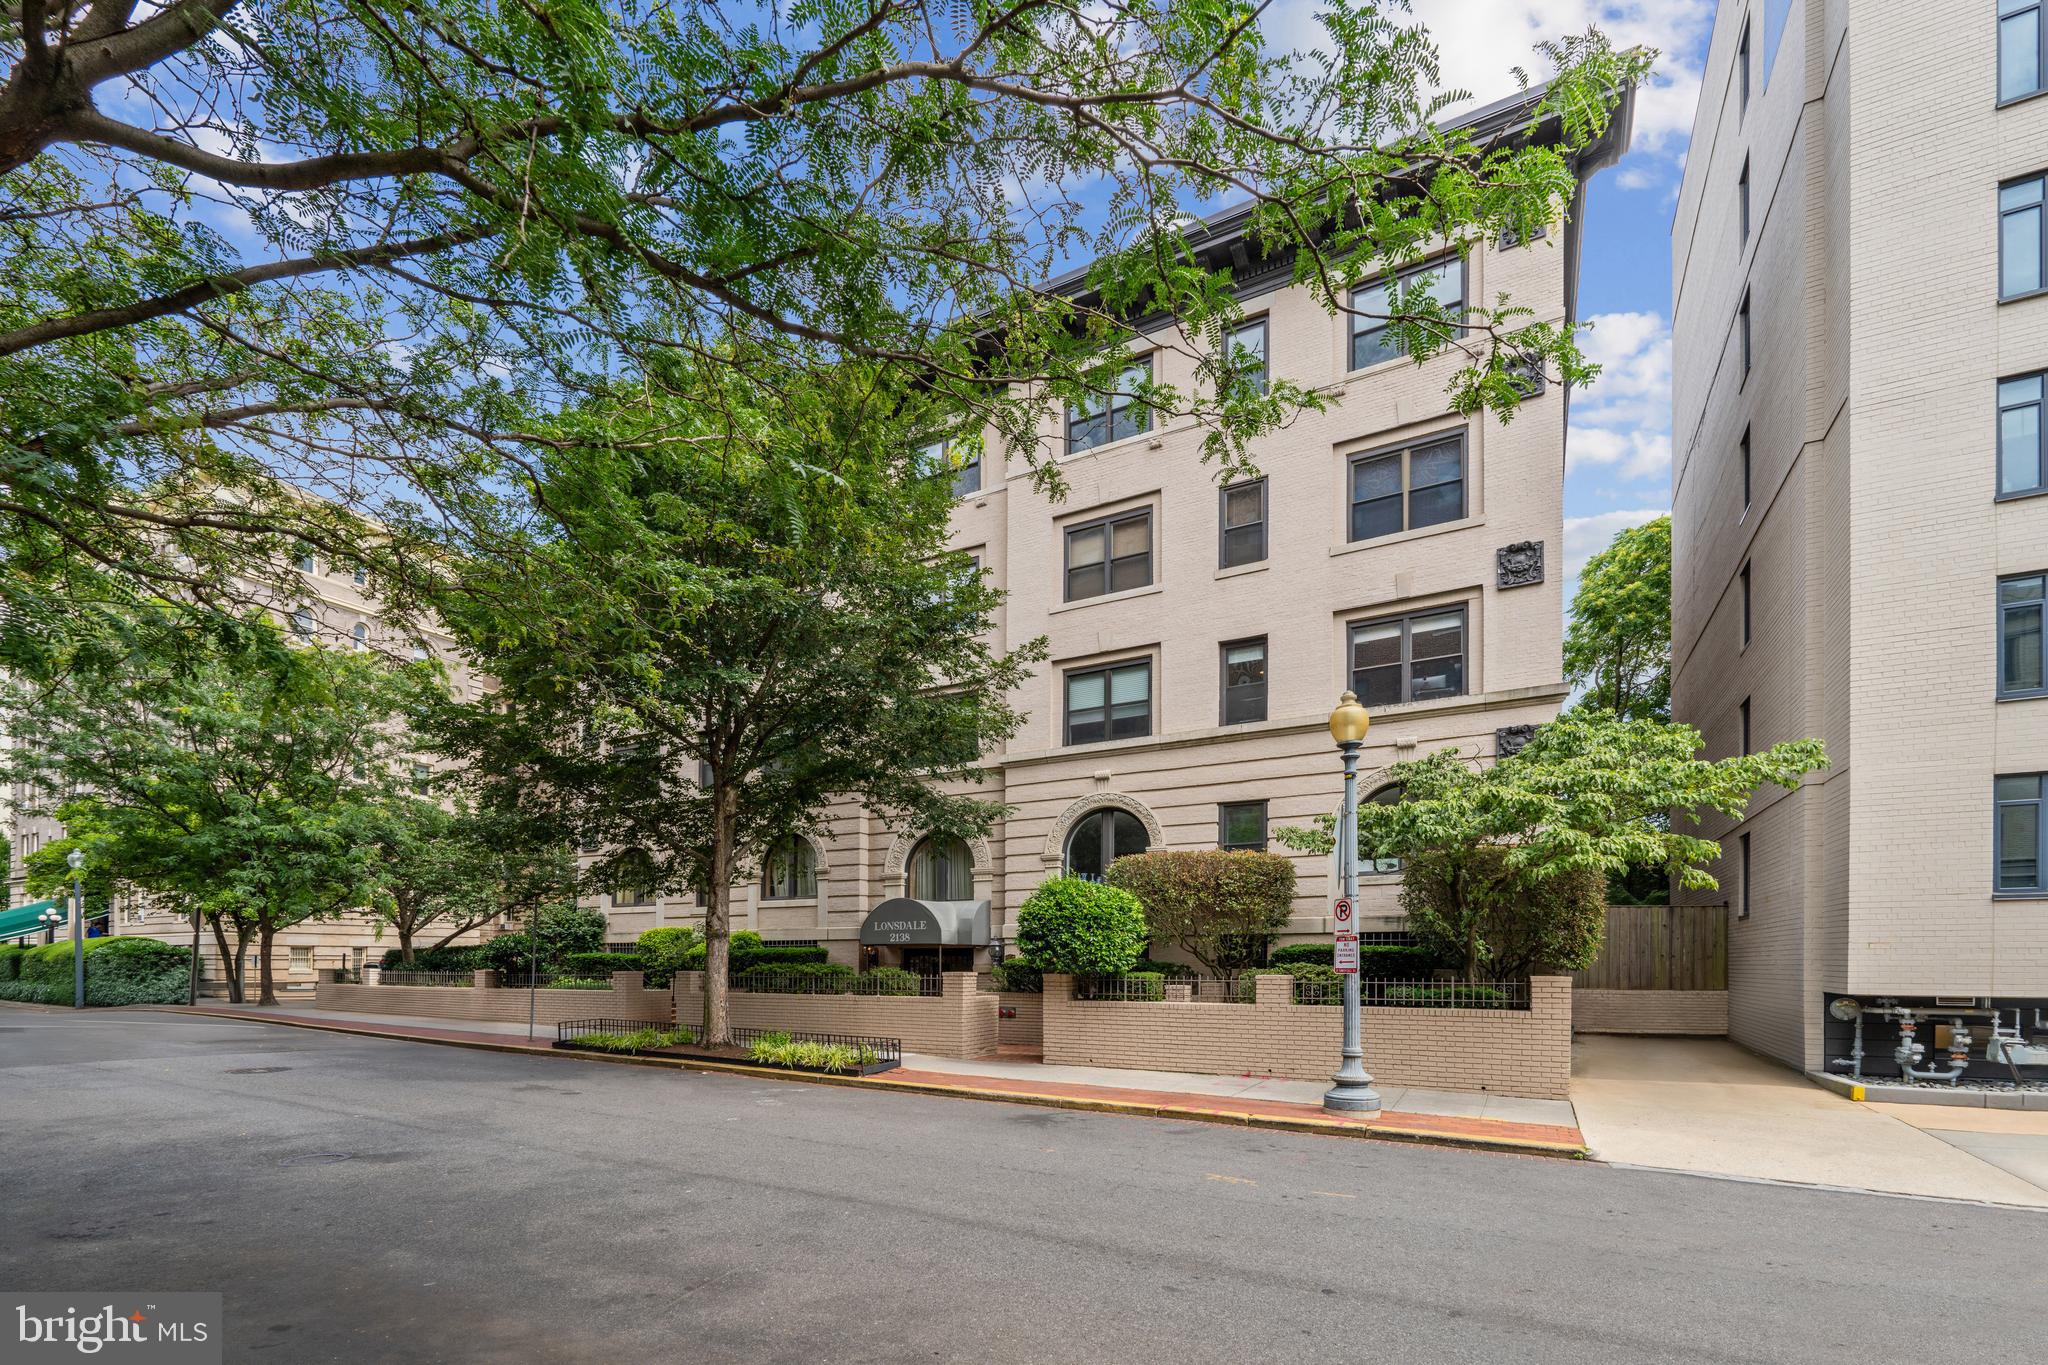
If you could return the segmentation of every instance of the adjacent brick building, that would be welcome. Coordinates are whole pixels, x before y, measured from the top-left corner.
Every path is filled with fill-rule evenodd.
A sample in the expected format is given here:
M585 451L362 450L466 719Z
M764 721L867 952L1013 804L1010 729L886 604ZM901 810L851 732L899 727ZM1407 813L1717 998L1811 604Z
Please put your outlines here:
M1674 709L1720 755L1807 735L1825 740L1834 765L1795 793L1763 792L1741 824L1702 830L1723 843L1718 892L1685 897L1730 902L1730 1036L1796 1066L1818 1068L1847 1045L1825 1034L1829 996L2048 1004L2048 877L2040 776L2048 767L2041 591L2048 551L2039 376L2048 363L2041 187L2048 154L2048 50L2033 0L1910 5L1900 0L1726 0L1720 5L1673 231L1674 443Z

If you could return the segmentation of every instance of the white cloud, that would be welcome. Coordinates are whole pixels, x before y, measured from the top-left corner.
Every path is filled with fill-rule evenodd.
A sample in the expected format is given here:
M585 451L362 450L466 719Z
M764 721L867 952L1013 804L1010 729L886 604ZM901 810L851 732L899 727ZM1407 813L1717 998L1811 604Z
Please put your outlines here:
M1565 519L1565 574L1573 584L1589 558L1607 547L1619 532L1651 521L1667 513L1667 508L1651 507L1607 512Z
M1667 479L1671 461L1670 415L1671 339L1668 322L1659 314L1639 311L1602 314L1591 318L1580 340L1584 354L1602 368L1596 380L1573 395L1572 425L1567 442L1567 468L1575 471L1593 467L1611 470L1616 482Z

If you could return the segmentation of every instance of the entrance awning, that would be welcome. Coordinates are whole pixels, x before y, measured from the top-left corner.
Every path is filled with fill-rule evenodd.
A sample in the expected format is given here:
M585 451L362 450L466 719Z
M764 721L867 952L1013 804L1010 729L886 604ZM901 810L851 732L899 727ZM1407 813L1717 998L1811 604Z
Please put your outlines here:
M868 915L861 926L859 941L864 945L901 947L906 946L945 945L986 946L990 940L990 902L986 899L974 901L924 901L899 896L883 902Z
M0 912L0 941L40 932L47 927L41 920L43 913L50 910L61 910L62 906L56 899L46 899Z

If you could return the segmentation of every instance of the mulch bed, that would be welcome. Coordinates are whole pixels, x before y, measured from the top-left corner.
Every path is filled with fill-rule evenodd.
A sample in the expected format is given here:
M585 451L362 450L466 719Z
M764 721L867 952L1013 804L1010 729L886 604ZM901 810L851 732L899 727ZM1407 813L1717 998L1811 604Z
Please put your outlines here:
M557 1049L583 1051L603 1055L660 1056L744 1066L765 1072L799 1071L813 1074L870 1075L895 1068L901 1064L894 1059L885 1059L860 1068L831 1072L818 1068L765 1064L754 1061L748 1049L732 1045L709 1045L695 1044L647 1049L632 1053L621 1053L614 1050L585 1046L575 1039L564 1039L553 1044Z

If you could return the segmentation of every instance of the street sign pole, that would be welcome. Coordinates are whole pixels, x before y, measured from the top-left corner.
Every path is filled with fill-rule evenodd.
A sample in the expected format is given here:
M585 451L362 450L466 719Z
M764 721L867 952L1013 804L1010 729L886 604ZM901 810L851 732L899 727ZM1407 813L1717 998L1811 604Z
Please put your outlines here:
M1343 764L1343 805L1339 822L1338 849L1342 882L1341 915L1332 914L1337 924L1337 954L1341 956L1348 935L1351 968L1343 977L1343 1020L1342 1061L1323 1102L1325 1110L1354 1113L1380 1111L1382 1099L1372 1087L1372 1077L1364 1070L1361 1034L1361 997L1356 955L1357 940L1352 920L1357 892L1357 766L1361 740L1340 740Z

